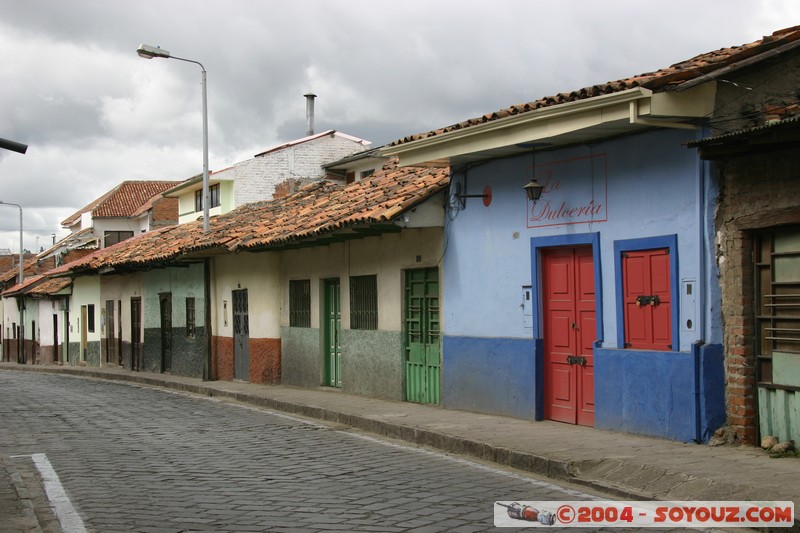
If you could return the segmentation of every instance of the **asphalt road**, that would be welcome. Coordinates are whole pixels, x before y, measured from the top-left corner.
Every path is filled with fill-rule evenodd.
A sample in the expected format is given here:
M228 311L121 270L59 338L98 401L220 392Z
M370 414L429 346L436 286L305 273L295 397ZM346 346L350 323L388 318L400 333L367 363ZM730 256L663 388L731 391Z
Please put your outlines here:
M495 500L583 500L587 494L530 476L419 448L375 438L351 430L229 402L137 386L38 373L0 372L0 452L12 456L17 469L56 492L53 509L66 533L94 532L281 531L471 532L492 530Z

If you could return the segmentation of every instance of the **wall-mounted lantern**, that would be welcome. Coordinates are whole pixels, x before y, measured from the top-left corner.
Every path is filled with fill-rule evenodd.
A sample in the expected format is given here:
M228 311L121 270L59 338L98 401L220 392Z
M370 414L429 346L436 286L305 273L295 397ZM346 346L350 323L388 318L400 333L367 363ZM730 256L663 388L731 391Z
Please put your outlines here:
M540 198L544 189L544 185L539 182L535 179L532 179L529 183L523 186L526 196L529 200L535 204Z
M541 198L545 186L536 180L535 176L536 168L536 149L539 148L552 145L550 143L540 142L530 142L528 143L522 143L517 145L518 147L531 150L532 165L531 168L532 174L531 181L527 184L523 186L527 199L534 204Z

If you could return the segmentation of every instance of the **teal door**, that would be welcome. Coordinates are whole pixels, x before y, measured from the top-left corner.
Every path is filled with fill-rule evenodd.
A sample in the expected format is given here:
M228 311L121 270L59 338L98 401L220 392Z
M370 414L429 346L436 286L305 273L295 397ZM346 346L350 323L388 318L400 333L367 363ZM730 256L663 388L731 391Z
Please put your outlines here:
M340 286L339 278L324 280L324 307L323 311L324 321L323 327L324 333L324 355L325 369L324 384L333 387L341 387L341 348L340 341L341 319Z
M406 270L405 281L405 363L406 399L411 402L438 404L440 400L440 371L441 363L439 289L438 270L435 268Z

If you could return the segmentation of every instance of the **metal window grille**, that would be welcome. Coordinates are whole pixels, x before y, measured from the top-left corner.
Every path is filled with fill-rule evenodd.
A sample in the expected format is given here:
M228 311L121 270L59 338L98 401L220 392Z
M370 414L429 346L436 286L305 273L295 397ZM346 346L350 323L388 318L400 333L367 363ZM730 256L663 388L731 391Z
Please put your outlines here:
M310 280L290 280L289 293L289 319L291 327L311 327L310 294Z
M773 383L773 357L775 353L786 355L800 354L800 227L760 234L756 237L754 253L755 303L755 318L757 377L758 383ZM775 384L776 389L783 386Z
M186 297L186 336L192 338L195 336L195 297Z
M366 276L356 276L350 278L350 329L375 330L378 328L377 280L376 275L368 275Z

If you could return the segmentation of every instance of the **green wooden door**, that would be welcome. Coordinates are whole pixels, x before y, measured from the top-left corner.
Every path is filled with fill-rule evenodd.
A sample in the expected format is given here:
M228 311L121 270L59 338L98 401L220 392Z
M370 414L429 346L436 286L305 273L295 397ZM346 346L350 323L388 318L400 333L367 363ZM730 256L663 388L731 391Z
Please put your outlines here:
M340 288L340 283L339 279L324 280L324 333L325 385L336 387L341 387L341 350L340 341L341 319Z
M405 277L405 363L406 399L413 402L438 404L440 397L440 373L441 361L438 269L434 268L425 269L407 270Z

